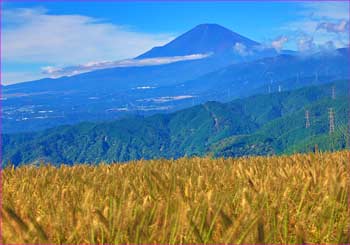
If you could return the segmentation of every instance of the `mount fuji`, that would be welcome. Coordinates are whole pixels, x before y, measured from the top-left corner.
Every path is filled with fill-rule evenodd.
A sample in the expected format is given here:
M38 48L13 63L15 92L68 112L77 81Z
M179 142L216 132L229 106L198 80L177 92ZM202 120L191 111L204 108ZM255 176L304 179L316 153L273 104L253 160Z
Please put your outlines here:
M247 48L252 48L260 45L259 43L242 36L226 28L216 24L202 24L197 26L191 30L183 34L174 40L165 45L161 47L154 47L149 51L137 57L136 59L161 57L172 56L187 55L203 53L210 53L221 54L225 52L232 52L235 44L240 44Z
M156 47L132 59L125 61L109 62L107 66L101 65L90 70L85 67L83 72L79 72L80 66L68 68L80 74L30 81L2 87L3 127L3 132L10 133L22 131L33 131L64 124L73 124L83 121L105 121L133 115L146 115L163 112L170 112L211 100L226 101L259 93L267 93L267 86L274 80L274 86L282 83L284 88L291 89L308 85L312 82L315 72L319 70L319 83L336 79L347 77L348 58L347 51L335 51L336 55L332 54L318 54L314 56L300 58L296 52L288 51L279 51L238 34L226 28L216 24L201 24L161 47ZM294 79L298 73L299 83L291 83L287 80Z

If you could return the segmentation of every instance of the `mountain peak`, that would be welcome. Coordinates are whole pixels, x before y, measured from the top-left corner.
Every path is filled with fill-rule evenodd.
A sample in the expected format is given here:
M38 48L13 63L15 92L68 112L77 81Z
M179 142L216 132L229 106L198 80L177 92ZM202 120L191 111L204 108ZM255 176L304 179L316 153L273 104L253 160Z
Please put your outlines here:
M214 30L218 30L230 32L232 32L230 33L234 32L229 29L221 25L214 23L201 23L203 24L199 24L190 30L191 31L192 29L192 31L196 29L206 30L210 29Z
M240 43L248 47L259 45L258 43L240 35L224 27L217 24L211 24L207 23L198 25L192 29L185 33L181 35L172 41L165 45L160 47L156 47L136 58L153 58L158 57L179 56L203 53L220 53L232 49L236 43Z
M212 23L204 23L200 24L193 28L193 29L200 28L222 28L228 30L228 29L218 24Z

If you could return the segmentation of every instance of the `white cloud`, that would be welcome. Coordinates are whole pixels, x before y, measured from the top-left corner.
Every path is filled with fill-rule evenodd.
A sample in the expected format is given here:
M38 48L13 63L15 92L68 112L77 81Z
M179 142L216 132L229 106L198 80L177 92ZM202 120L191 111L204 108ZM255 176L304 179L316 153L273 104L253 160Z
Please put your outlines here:
M85 64L81 65L64 67L56 67L50 66L42 68L42 73L51 77L69 76L101 69L120 67L148 66L161 65L182 61L202 59L208 57L212 54L208 53L209 54L196 54L183 56L165 57L154 58L140 59L129 59L118 61L89 62Z
M60 68L52 66L45 66L47 67L42 67L43 74L52 74L57 73L62 71L62 68Z
M92 60L113 60L129 58L136 56L146 51L154 46L162 45L172 39L172 36L168 34L151 34L135 32L123 26L116 25L97 19L86 16L78 15L54 15L50 14L44 9L16 9L12 10L4 10L2 14L4 26L2 31L3 39L3 54L2 59L6 62L43 62L55 65L68 65L80 63L86 63Z
M338 33L343 33L347 31L348 29L348 21L344 20L342 20L338 23L326 22L319 23L317 27L317 30L326 30L327 32Z
M333 41L329 41L325 43L321 46L320 45L320 49L325 50L323 51L328 51L336 49L335 45Z
M297 46L298 44L298 51L305 53L306 52L313 52L316 47L316 45L313 38L309 36L303 36L299 38L298 41Z
M285 44L289 42L289 38L288 37L284 35L281 35L274 38L268 39L263 41L260 45L254 46L250 52L252 54L255 52L262 52L267 50L271 51L276 50L274 51L280 52L285 46Z
M303 16L308 16L313 18L332 19L348 19L349 17L349 2L347 1L342 1L344 2L338 1L339 2L334 1L324 2L319 1L317 2L313 2L301 3L302 9L303 10L298 13Z
M271 46L277 51L280 51L283 47L286 42L288 42L288 38L285 36L281 36L277 38L271 42Z
M349 28L349 2L318 2L300 3L299 5L301 9L298 13L299 19L285 24L281 29L283 31L287 34L290 40L294 42L300 51L313 50L317 49L324 50L324 48L329 49L326 47L338 48L346 46L349 44L348 28Z
M245 45L241 43L237 42L237 44L236 42L233 48L236 53L242 56L246 56L251 54Z
M297 42L298 47L298 51L299 51L303 54L309 55L320 51L325 52L333 52L336 48L336 46L333 41L328 41L324 43L320 44L316 44L311 36L303 36L298 39L298 44Z

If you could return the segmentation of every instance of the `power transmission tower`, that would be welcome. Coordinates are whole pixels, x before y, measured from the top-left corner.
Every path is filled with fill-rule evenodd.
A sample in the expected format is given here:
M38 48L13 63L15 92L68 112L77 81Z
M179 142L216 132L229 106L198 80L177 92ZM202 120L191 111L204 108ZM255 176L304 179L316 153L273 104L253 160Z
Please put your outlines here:
M332 99L335 100L336 96L335 91L335 87L333 84L332 89Z
M329 108L329 112L328 110L329 116L329 132L330 134L334 133L335 126L334 125L334 113L333 108Z
M306 118L305 124L305 128L309 128L310 127L310 123L309 112L307 109L305 112L305 120Z

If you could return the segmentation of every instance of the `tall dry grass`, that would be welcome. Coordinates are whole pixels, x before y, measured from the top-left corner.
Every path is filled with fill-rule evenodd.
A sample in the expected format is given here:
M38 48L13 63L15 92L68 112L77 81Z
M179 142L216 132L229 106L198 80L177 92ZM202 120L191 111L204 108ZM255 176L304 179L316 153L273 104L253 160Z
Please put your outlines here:
M2 213L3 243L62 243L71 244L94 243L286 243L349 243L349 168L350 152L344 152L297 155L278 157L258 157L235 159L185 158L174 161L170 160L139 161L122 164L92 166L84 165L57 168L50 166L35 167L26 166L16 169L8 168L3 171L3 204Z

